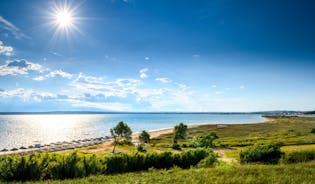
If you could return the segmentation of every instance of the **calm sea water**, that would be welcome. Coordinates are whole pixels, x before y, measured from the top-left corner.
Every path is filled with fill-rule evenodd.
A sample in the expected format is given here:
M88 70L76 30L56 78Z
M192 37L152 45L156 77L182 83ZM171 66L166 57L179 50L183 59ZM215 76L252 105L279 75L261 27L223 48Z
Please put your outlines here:
M109 130L120 121L123 121L129 125L134 132L138 132L144 130L153 130L172 127L181 122L188 124L227 124L250 123L261 122L265 120L260 115L254 114L227 115L217 114L60 114L48 115L43 114L39 115L0 115L0 149L32 145L36 143L45 144L61 141L69 141L90 138L102 137L109 134Z

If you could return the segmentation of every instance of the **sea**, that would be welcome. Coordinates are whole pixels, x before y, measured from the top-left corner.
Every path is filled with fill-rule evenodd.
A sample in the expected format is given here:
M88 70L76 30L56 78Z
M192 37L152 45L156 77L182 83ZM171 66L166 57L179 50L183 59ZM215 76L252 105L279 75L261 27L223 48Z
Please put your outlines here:
M200 113L127 113L117 114L119 113L97 114L91 114L4 114L0 115L0 150L5 148L9 149L14 147L18 148L22 146L28 146L36 144L47 144L66 141L80 140L85 139L102 137L110 135L110 129L115 126L118 122L123 121L129 125L133 132L139 132L143 130L155 130L173 127L180 122L190 125L197 124L245 124L263 122L266 120L259 114L234 114Z

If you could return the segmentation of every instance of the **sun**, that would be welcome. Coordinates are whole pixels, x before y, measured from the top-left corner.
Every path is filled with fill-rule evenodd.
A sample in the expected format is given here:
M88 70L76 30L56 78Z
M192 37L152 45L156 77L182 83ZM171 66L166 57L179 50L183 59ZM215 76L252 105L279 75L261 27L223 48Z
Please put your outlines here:
M73 23L73 17L69 11L65 10L60 10L62 11L56 12L55 19L56 23L60 28L64 28L72 25Z
M55 3L53 5L50 12L49 11L49 16L51 27L54 28L56 33L61 34L67 34L69 35L72 31L76 30L77 32L78 28L77 25L80 18L77 14L78 6L74 6L66 1L65 2L61 4Z
M51 37L51 41L53 45L57 42L64 41L71 41L72 38L76 38L78 36L77 33L78 33L83 36L83 32L80 30L80 26L82 23L82 21L89 19L86 17L79 16L80 14L80 9L78 9L82 6L83 2L81 3L77 3L77 1L59 0L61 1L51 1L50 8L45 17L47 21L44 25L46 29L47 27L53 33Z

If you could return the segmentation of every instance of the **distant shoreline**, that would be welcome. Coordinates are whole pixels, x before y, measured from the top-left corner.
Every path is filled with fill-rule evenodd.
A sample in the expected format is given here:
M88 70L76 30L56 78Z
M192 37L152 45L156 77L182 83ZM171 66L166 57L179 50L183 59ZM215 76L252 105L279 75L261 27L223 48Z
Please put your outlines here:
M45 115L45 114L49 115L60 114L60 115L65 114L89 114L215 114L224 115L224 114L228 115L249 114L265 114L262 112L103 112L85 111L50 111L48 112L0 112L0 115L41 115L41 114Z

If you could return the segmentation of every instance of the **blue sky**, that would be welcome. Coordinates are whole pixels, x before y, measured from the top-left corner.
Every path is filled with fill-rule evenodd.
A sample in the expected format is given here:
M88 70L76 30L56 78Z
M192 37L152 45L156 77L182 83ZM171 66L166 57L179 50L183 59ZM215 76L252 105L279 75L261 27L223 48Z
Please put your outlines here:
M46 1L2 0L0 4L0 111L75 111L80 110L103 111L252 111L275 110L315 110L315 36L314 11L315 3L311 1L278 1L224 0L202 1L138 0ZM56 15L61 11L64 6L71 15L70 25L60 28L60 22L56 22Z

